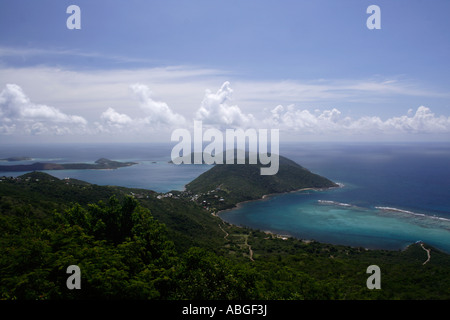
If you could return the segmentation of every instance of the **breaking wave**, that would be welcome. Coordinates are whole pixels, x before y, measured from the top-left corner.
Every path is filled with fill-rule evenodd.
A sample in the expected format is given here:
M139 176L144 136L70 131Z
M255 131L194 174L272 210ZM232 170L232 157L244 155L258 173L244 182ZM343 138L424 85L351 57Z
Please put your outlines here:
M318 200L318 203L326 205L331 205L345 207L353 207L353 205L347 203L343 203L334 201L326 200Z
M446 222L450 222L450 219L437 216L433 215L429 215L421 213L414 212L406 210L396 208L392 207L377 206L374 208L382 211L387 212L401 213L423 218L428 218Z
M384 213L387 215L397 215L398 217L409 218L415 218L416 222L424 226L437 225L441 228L446 229L450 231L450 219L439 216L415 212L397 208L393 207L381 206L374 206L375 209ZM361 207L351 204L328 200L318 200L318 203L322 205L334 206L351 209L362 210L371 210L368 208Z

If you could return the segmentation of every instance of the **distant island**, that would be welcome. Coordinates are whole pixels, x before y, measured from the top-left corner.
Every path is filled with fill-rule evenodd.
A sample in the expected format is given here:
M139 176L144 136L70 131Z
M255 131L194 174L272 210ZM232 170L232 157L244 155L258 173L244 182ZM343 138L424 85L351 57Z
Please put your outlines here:
M43 163L39 162L31 164L25 165L6 165L0 166L0 172L20 172L25 171L48 170L75 170L98 169L116 169L121 167L125 167L132 166L138 163L132 162L120 162L111 160L104 158L99 158L94 164L84 163L70 163L66 164L50 163Z
M0 159L0 161L6 161L10 162L21 161L28 161L33 159L30 157L10 157L8 158Z

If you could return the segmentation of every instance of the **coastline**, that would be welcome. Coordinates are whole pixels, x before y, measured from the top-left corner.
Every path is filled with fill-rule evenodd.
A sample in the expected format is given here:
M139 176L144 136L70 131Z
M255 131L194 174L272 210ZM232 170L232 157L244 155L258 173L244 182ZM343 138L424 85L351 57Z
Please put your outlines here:
M304 191L310 190L321 191L336 188L338 187L331 187L329 188L303 188L295 190L285 192L266 194L261 197L261 198L249 200L242 201L235 204L234 207L220 210L216 213L214 213L214 216L220 217L221 213L240 208L243 204L251 202L264 200L270 197L278 195L294 193Z
M398 251L396 250L404 251L408 249L411 245L418 243L414 240L409 243L405 243L399 248L392 249L390 248L366 247L367 246L354 245L336 244L331 242L321 241L317 240L313 238L302 238L298 236L290 234L290 232L281 230L277 231L270 230L270 226L263 229L255 228L248 226L249 229L254 229L263 232L272 237L275 237L284 240L291 238L298 240L306 244L314 242L325 244L338 245L342 245L352 247L362 247L366 250L379 250ZM246 225L237 225L228 221L224 220L221 214L234 210L241 208L245 203L256 201L260 201L265 200L273 196L301 192L310 190L317 191L322 191L345 187L340 183L337 187L321 188L303 188L286 192L276 193L267 194L258 199L248 200L236 203L234 207L218 211L214 215L220 218L224 222L236 227L242 227ZM448 250L432 244L425 242L428 246L432 246L438 250L443 252L448 253ZM434 218L431 220L441 220L431 216L425 216L428 218ZM379 208L376 209L380 210Z
M240 208L243 204L251 202L264 200L270 197L280 195L294 193L311 190L316 191L322 191L345 187L344 186L344 184L340 183L336 183L337 186L333 187L323 188L316 188L310 187L306 188L302 188L290 191L274 193L266 194L261 197L261 198L257 199L247 200L239 202L234 205L234 207L226 209L220 210L216 213L214 213L214 217L215 216L221 217L220 216L221 213Z
M235 225L224 220L220 215L225 212L238 209L246 203L257 201L262 201L274 196L294 193L306 191L310 190L317 191L321 191L344 187L344 184L340 183L336 183L337 187L319 188L314 188L310 187L306 188L302 188L290 191L277 193L266 194L261 197L262 198L256 199L243 201L236 203L234 207L226 209L221 210L216 213L213 213L213 215L219 218L223 222L228 223L236 227L240 227L242 226ZM265 230L261 232L263 232L274 237L279 238L283 240L287 240L289 238L294 238L299 240L307 244L317 240L311 239L304 239L298 238L289 234L281 234L271 230Z

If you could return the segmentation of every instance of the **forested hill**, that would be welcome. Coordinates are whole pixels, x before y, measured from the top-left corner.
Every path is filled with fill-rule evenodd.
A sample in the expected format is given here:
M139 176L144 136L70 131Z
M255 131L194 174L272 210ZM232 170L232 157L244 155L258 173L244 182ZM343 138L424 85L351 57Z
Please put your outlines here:
M221 208L234 206L238 202L258 199L268 194L288 192L305 188L324 188L337 187L337 184L322 176L315 174L286 157L279 156L279 171L274 175L260 175L261 164L243 164L217 164L213 167L186 185L186 190L194 194L204 194L213 191L222 196L223 202Z
M413 244L403 251L370 250L321 243L291 238L283 239L275 235L230 225L211 213L185 192L161 194L148 190L96 185L73 179L58 179L45 173L34 172L15 178L0 177L0 300L121 299L213 300L348 299L450 299L450 256L426 244ZM381 268L382 290L369 290L366 285L367 275L366 270L372 264ZM81 271L81 290L72 290L67 287L67 267L77 265ZM430 260L424 248L430 251Z

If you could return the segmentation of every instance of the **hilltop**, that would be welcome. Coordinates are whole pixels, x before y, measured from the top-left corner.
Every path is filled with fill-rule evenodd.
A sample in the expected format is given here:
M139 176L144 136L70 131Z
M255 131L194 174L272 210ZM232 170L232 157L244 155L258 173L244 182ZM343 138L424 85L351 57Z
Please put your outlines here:
M273 175L260 175L261 164L217 164L186 185L186 191L194 194L208 194L212 196L208 201L213 202L220 209L232 207L239 202L259 199L268 194L289 192L308 188L321 189L325 188L338 187L337 184L326 178L312 172L286 157L279 156L279 170L277 174Z

